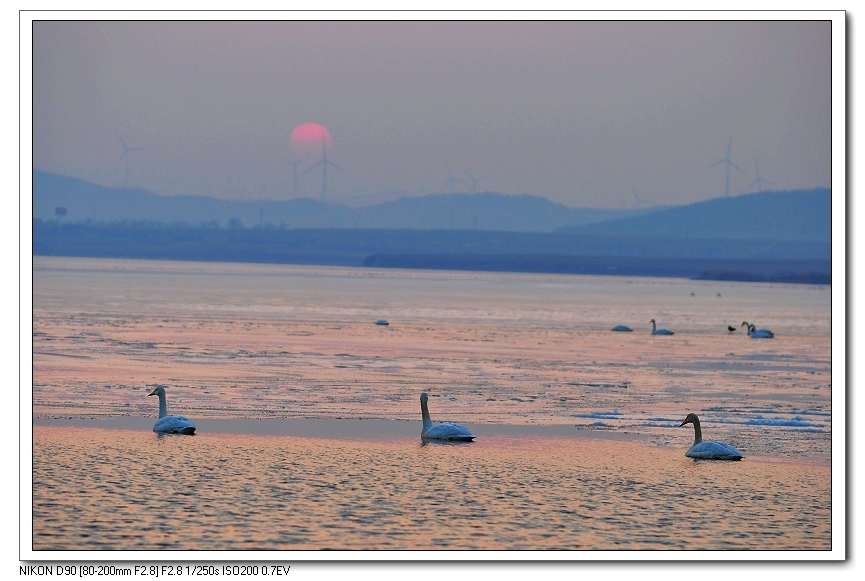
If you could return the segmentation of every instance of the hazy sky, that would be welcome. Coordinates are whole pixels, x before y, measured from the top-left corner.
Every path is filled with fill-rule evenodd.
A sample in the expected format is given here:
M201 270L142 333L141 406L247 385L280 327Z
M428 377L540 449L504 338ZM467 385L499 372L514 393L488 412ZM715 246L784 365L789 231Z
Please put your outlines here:
M639 197L656 203L681 204L724 195L725 167L707 167L724 157L732 136L732 159L746 175L731 169L731 195L755 190L756 170L776 190L830 185L831 23L825 22L35 22L33 28L33 166L115 187L125 184L122 138L130 148L128 184L164 194L202 194L231 199L289 199L292 195L290 132L310 121L326 126L333 139L326 156L343 169L328 169L328 200L339 201L393 189L413 195L446 191L449 164L460 191L472 191L466 171L478 179L477 191L538 195L575 207L631 208ZM298 195L320 197L321 168L301 173L320 159L320 151L299 163Z

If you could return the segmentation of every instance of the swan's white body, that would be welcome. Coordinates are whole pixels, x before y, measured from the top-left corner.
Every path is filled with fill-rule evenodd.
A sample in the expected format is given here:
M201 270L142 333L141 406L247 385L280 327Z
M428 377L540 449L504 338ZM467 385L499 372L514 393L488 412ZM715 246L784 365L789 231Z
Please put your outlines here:
M420 397L422 416L423 421L421 439L447 440L452 441L472 441L476 436L472 434L469 430L459 424L449 423L444 423L433 425L428 410L428 395L425 391Z
M159 433L184 434L190 435L194 434L196 427L191 421L184 416L169 416L167 413L167 406L165 390L163 386L159 386L147 395L151 396L156 395L159 397L159 418L153 427L153 431Z
M611 329L612 331L623 332L632 332L632 328L629 327L624 325L617 325Z
M752 330L749 335L752 339L767 338L774 338L774 334L770 331L763 329L759 330Z
M693 446L686 452L685 456L697 459L728 460L740 460L745 457L733 447L725 443L713 441L703 441L702 438L700 422L696 414L690 412L680 426L690 423L694 424L695 434L695 438Z
M654 318L650 320L653 326L652 335L673 335L674 332L664 328L658 329L656 327L656 322Z
M749 337L754 339L765 338L774 338L774 333L767 329L756 329L756 326L743 321L742 326L746 326Z

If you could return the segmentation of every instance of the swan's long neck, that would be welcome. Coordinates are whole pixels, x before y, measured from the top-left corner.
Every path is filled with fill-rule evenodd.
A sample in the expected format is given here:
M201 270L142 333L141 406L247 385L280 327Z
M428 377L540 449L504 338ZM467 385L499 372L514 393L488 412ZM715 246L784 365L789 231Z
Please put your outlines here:
M654 319L650 321L652 322L653 328L653 332L657 331L656 330L656 323Z
M702 442L702 438L700 422L698 418L694 418L693 423L695 432L695 436L694 445L696 445Z
M432 423L428 409L427 402L421 401L422 418L423 422L422 429L422 434L428 431L432 427Z
M167 406L166 397L163 392L158 394L159 400L159 418L167 417Z

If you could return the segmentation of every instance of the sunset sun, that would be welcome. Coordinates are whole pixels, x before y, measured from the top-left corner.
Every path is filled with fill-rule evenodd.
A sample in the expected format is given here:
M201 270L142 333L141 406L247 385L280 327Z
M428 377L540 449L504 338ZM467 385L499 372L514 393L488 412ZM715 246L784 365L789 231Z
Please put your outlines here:
M323 142L328 149L331 145L332 141L331 135L327 128L322 125L317 123L309 122L297 126L291 133L289 138L292 151L295 155L305 155L313 151L319 151Z

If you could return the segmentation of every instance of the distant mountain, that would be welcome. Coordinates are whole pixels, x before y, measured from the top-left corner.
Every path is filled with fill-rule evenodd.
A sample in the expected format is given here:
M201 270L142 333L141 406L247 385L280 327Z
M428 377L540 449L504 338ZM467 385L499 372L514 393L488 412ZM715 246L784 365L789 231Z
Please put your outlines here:
M477 194L435 194L352 208L303 198L286 201L239 202L196 196L163 197L140 189L108 188L77 179L33 170L33 254L40 255L315 264L620 275L697 277L705 279L831 283L831 195L828 189L762 193L707 201L686 206L623 211L570 208L530 195L508 196L489 192Z
M661 209L639 216L633 216L560 229L565 232L623 237L633 236L690 239L757 239L762 240L831 242L831 191L825 187L811 190L769 191L729 198L719 198L683 206Z
M34 170L33 187L33 218L76 223L88 221L103 222L156 222L166 224L185 224L193 226L226 226L230 223L239 226L252 226L258 224L269 224L275 227L350 227L355 217L355 210L303 198L282 202L272 201L250 202L223 200L202 196L159 196L146 190L105 187L75 178ZM65 213L61 218L57 214L57 208L64 208Z
M583 225L603 220L644 214L648 210L607 210L570 208L541 197L526 195L510 196L489 192L477 194L433 194L354 208L301 198L284 201L233 201L201 196L162 196L140 189L109 188L74 178L33 170L33 207L34 219L78 223L89 221L102 222L154 222L166 224L185 224L193 226L300 228L425 229L450 229L519 232L550 232L558 228Z
M397 200L406 197L410 197L410 193L400 190L386 190L380 192L358 195L348 199L339 202L340 205L352 208L359 208L376 205Z
M570 208L541 197L526 195L506 195L490 192L473 194L433 194L411 198L406 198L360 209L361 223L367 228L486 230L501 231L549 232L567 225L580 225L632 214L634 210L607 210Z

